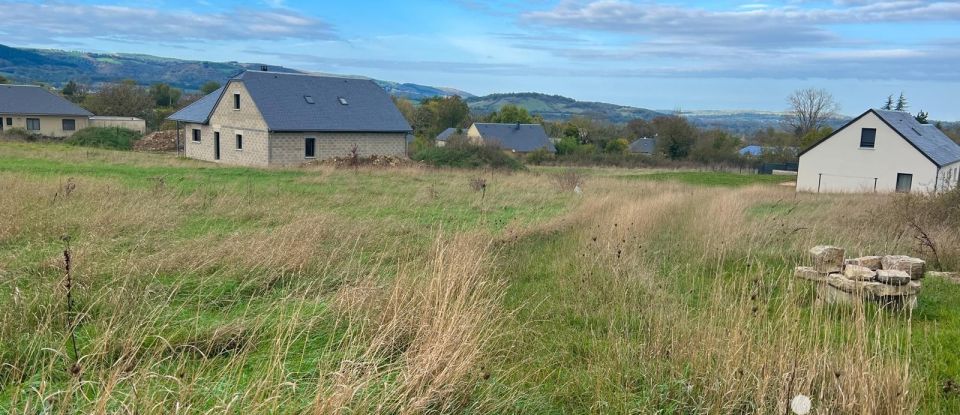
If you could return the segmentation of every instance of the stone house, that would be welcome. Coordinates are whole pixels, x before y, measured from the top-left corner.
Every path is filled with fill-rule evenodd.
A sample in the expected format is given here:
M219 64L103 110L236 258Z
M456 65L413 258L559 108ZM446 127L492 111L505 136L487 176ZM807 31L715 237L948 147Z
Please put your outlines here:
M167 118L181 124L185 155L192 158L228 164L255 166L294 165L317 159L348 156L355 145L360 156L403 156L406 149L406 136L412 129L385 91L371 80L264 71L246 71L229 80L224 86Z
M822 192L936 192L956 187L960 176L960 147L933 125L920 123L908 112L876 110L870 109L825 138L800 153L797 186L797 191Z
M541 124L501 123L474 123L466 132L467 139L471 142L476 143L494 144L498 145L503 149L515 153L526 153L543 148L552 153L556 152L555 146L550 140Z
M38 134L49 137L69 137L76 131L87 127L92 113L42 87L29 85L0 85L0 128L0 132L14 128L24 129L31 133Z

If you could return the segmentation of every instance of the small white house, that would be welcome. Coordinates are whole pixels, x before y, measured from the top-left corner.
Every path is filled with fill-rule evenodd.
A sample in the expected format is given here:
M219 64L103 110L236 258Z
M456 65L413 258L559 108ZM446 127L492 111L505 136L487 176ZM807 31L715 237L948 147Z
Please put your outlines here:
M956 187L960 178L960 147L933 125L920 123L908 112L875 110L870 109L820 141L800 153L797 183L797 191L814 192L939 192Z

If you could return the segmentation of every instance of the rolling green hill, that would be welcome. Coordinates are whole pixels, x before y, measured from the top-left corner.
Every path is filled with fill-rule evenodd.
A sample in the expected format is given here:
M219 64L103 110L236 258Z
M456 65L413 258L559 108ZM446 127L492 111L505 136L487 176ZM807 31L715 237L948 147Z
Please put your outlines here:
M221 83L245 69L259 69L263 64L257 63L193 61L138 54L118 54L18 48L0 45L0 74L18 83L41 83L59 87L72 80L81 83L95 86L102 83L131 79L142 85L163 82L188 91L196 91L203 83L213 80ZM378 80L373 80L391 94L415 100L437 96L458 95L472 97L469 93L450 88L441 88L422 85ZM300 71L275 65L268 65L271 71L294 72Z
M533 115L539 115L548 120L558 120L567 119L574 116L582 116L609 120L613 122L626 122L632 119L639 118L649 120L665 114L646 109L605 103L579 101L562 96L528 92L524 93L495 94L479 97L468 98L467 102L473 112L478 113L489 113L497 110L503 106L509 104L517 105L526 109Z

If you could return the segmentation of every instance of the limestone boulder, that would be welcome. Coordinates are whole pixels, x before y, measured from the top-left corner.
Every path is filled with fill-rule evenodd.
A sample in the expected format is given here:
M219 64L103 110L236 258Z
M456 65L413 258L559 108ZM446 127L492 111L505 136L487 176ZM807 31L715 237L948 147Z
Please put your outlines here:
M887 285L898 286L907 285L912 279L911 275L904 271L892 269L883 269L877 271L876 280Z
M923 278L925 270L925 261L920 259L903 255L887 255L882 258L882 269L887 270L899 270L907 273L915 280Z
M892 297L897 297L916 296L919 292L921 288L921 284L917 281L909 281L907 284L897 286L884 284L869 285L869 287L865 287L865 291L875 298Z
M852 258L845 261L847 265L856 265L868 268L875 271L882 268L882 256L863 256L865 257Z
M810 253L813 264L813 268L817 271L825 274L842 272L845 252L843 248L825 245L821 245L810 249Z
M795 268L795 277L807 280L818 282L827 282L826 274L822 274L817 271L812 267L799 266Z
M874 280L876 276L876 272L870 268L865 266L850 264L844 265L843 275L849 279L859 281L870 281Z
M845 292L852 293L857 293L861 291L863 286L867 282L856 281L846 278L843 274L837 273L832 273L827 276L827 281L828 285Z

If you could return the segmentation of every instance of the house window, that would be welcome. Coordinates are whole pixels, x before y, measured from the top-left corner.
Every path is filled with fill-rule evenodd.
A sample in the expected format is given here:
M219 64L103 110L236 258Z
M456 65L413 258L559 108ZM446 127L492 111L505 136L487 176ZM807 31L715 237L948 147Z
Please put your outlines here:
M7 117L6 120L6 125L8 126L12 126L13 124L13 118L9 117Z
M243 136L240 134L238 134L234 137L236 137L236 149L238 150L242 150L243 148Z
M861 136L860 145L861 148L875 148L876 129L870 128L863 128L861 132Z
M192 132L192 141L195 142L200 142L201 140L201 133L200 129L193 129Z
M898 173L897 175L896 188L896 192L905 193L910 193L912 186L912 174Z
M315 148L316 140L315 138L305 138L305 158L315 158L316 156Z
M27 130L35 131L39 131L40 129L40 119L36 118L27 118L26 120L26 124Z
M239 110L240 108L240 94L238 93L234 93L233 96L233 109L235 110Z
M74 131L76 128L76 120L72 119L63 119L62 122L62 130L65 131Z

